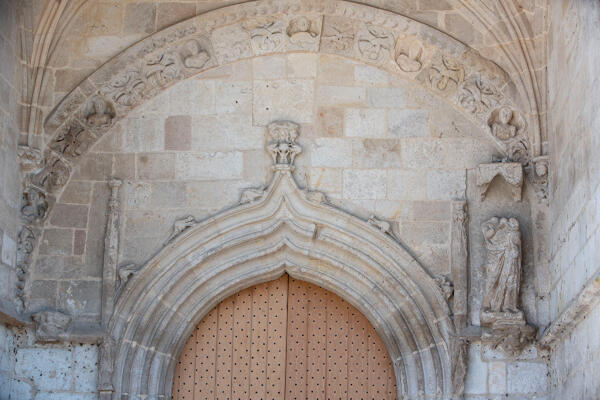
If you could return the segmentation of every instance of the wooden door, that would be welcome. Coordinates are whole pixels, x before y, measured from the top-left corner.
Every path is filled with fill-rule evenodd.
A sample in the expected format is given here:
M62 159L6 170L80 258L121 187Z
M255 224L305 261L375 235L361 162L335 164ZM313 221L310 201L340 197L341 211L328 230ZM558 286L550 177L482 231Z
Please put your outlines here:
M182 352L174 376L173 399L182 400L250 400L334 399L339 400L380 399L396 399L396 387L392 362L383 344L371 325L359 311L338 296L315 285L284 276L278 279L246 289L224 300L199 323Z

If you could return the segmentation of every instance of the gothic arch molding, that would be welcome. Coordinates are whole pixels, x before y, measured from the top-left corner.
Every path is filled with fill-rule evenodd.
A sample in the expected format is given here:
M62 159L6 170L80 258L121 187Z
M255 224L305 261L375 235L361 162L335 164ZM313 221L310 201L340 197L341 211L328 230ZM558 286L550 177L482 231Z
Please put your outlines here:
M434 280L376 219L369 223L329 205L323 194L299 189L292 174L293 165L275 162L273 179L266 189L251 191L242 204L199 222L188 222L165 248L139 270L121 291L102 347L99 387L105 398L169 398L175 365L189 335L205 314L226 297L243 289L287 273L296 278L317 284L339 295L356 307L368 318L384 342L394 364L399 395L407 399L435 398L448 399L453 396L451 340L454 334L454 327L445 298Z
M262 1L239 4L203 14L158 32L127 49L98 69L62 100L45 121L45 131L51 138L44 152L43 168L31 177L32 183L49 192L58 191L67 181L73 167L96 141L131 110L176 83L213 68L256 56L289 52L316 52L337 55L373 65L412 80L452 104L469 119L481 126L506 156L524 163L537 154L537 147L530 144L540 142L532 136L527 115L517 109L521 101L509 74L471 48L440 31L404 16L342 0L318 2L274 2ZM497 122L500 109L510 109L511 123L517 129L509 136L497 134L491 127Z

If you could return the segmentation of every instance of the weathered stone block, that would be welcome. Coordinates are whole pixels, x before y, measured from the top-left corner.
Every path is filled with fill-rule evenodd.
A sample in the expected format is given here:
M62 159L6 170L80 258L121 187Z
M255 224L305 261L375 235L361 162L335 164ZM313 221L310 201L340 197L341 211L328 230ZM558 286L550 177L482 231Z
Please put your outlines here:
M157 182L152 184L152 192L150 204L152 208L162 209L167 208L176 208L185 207L186 203L186 191L184 182Z
M507 390L506 383L506 364L503 362L491 362L488 366L489 370L489 374L488 381L489 392L493 394L505 394Z
M72 353L70 349L64 348L22 348L17 350L15 369L16 374L24 378L31 379L35 386L40 390L48 391L65 390L70 390L72 382Z
M112 176L124 180L135 179L136 171L135 164L136 158L135 154L115 154L113 164L113 172Z
M72 280L68 281L59 282L59 297L58 302L61 309L66 310L72 314L78 314L99 315L101 310L101 282L97 280Z
M359 200L378 199L383 199L386 197L387 187L387 171L383 170L377 170L373 169L369 170L364 170L346 169L343 173L343 197L347 199Z
M387 130L386 111L377 109L345 109L345 136L351 137L385 138L387 135Z
M209 153L187 154L185 153L177 154L176 169L176 174L178 179L191 179L206 180L229 179L241 179L243 174L243 152L217 152L215 153Z
M113 159L112 154L104 153L92 153L87 155L80 163L72 175L73 179L82 180L88 180L103 181L110 177L112 173L112 163Z
M350 167L352 164L352 142L346 139L336 138L316 138L311 144L310 150L312 167Z
M430 171L427 175L427 188L428 198L431 200L458 200L465 199L466 185L466 172L464 171Z
M155 31L156 5L153 3L131 3L126 6L125 10L123 27L124 33L151 33Z
M74 361L74 390L78 392L88 392L93 393L97 391L98 361L98 346L94 345L85 344L83 345L79 345L74 347L73 357Z
M388 194L387 198L390 200L423 200L427 198L425 181L426 183L426 172L422 171L390 170L388 172Z
M526 393L547 392L547 380L548 370L545 363L525 362L515 362L508 364L507 376L508 392L516 394Z
M358 106L363 105L366 101L366 88L345 86L318 86L316 99L318 104L334 106Z
M166 179L175 179L175 154L167 153L141 153L143 154L138 154L136 162L137 166L137 175L139 179L157 180Z
M16 252L17 248L16 243L5 231L2 235L1 252L1 262L9 266L14 267L16 260Z
M165 141L164 146L165 150L170 150L187 151L191 149L191 127L192 123L191 116L169 116L165 121L165 135L164 139Z
M402 166L401 151L401 145L400 141L392 139L366 139L362 140L354 140L352 144L353 152L353 167L358 168L398 168Z
M376 67L365 65L361 65L359 64L355 66L354 72L354 76L356 81L365 83L382 85L388 83L389 77L387 72L383 70Z
M84 204L88 204L90 199L91 187L91 183L84 181L70 181L66 187L61 195L60 200L61 203Z
M215 83L215 110L217 114L249 112L251 110L252 104L253 90L251 82L241 81L229 82L231 81L224 81Z
M73 253L75 255L83 255L85 251L86 241L86 231L84 230L76 230L74 234L74 238Z
M55 226L65 228L86 228L88 220L88 211L89 209L87 205L63 204L58 203L54 207L51 214L50 223Z
M342 189L342 169L330 168L311 168L309 181L311 190L317 190L326 192L329 195L333 194L338 196L341 195Z
M46 255L62 255L64 256L72 254L73 231L70 229L45 229L42 236L39 247L39 254Z
M317 69L319 58L320 57L316 54L299 53L301 54L288 54L287 59L287 76L291 78L315 78L317 75Z
M477 343L475 344L471 344L469 350L467 374L465 382L465 394L474 395L487 393L487 387L488 367L487 363L483 362L481 358L481 345Z
M265 125L276 120L289 120L299 123L308 123L312 122L313 113L314 91L314 85L312 80L290 79L292 80L276 80L254 81L254 85L253 116L255 125Z
M194 3L185 3L167 2L169 3L158 4L157 15L157 29L159 30L196 15L196 8Z
M192 119L192 127L193 135L191 139L191 143L192 150L201 152L216 151L248 150L253 149L263 149L264 143L264 128L252 126L252 120L251 115L245 114L224 114L226 115L208 116L197 116Z
M354 84L354 64L348 60L333 56L321 55L318 70L318 80L319 84L330 85L338 85L342 86L346 85L351 86Z
M404 89L400 88L390 88L387 87L383 88L369 88L367 91L368 100L368 104L373 107L382 108L400 108L405 107L406 103L406 94Z
M344 113L341 108L331 107L319 107L317 111L316 136L331 137L339 137L343 136L343 129Z
M188 79L177 84L168 91L169 95L169 106L168 110L170 115L207 115L215 113L215 82L210 80Z
M258 57L253 59L252 62L254 75L254 79L268 80L285 78L286 74L286 58L283 56L270 56L268 57Z
M426 110L415 110L406 109L402 110L393 110L388 112L388 118L390 135L394 137L426 137L430 135L429 122L429 112Z

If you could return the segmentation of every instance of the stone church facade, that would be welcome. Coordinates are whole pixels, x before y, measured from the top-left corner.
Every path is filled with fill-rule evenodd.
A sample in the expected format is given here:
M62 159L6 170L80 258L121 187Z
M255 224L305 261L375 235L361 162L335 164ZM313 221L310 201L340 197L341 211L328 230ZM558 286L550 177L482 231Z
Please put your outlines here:
M593 0L359 0L122 0L0 0L0 399L413 399L600 399L600 223L599 208L600 90L600 3Z

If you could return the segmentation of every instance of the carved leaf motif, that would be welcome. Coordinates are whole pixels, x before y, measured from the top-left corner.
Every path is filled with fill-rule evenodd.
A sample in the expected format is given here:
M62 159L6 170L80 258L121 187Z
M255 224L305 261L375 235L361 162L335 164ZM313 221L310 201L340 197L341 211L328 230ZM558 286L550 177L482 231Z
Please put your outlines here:
M30 223L42 221L44 218L48 209L48 204L45 193L37 188L33 187L28 187L23 193L23 205L21 209L21 214L24 220Z
M461 64L456 60L446 57L442 57L441 61L432 65L429 70L429 80L432 87L443 92L453 92L464 79L464 70Z
M44 168L32 177L33 183L49 191L51 191L64 185L67 181L69 177L69 168L61 159L54 155L49 155L46 160L46 164Z
M469 112L477 114L485 114L500 102L501 96L493 85L486 79L480 76L472 76L460 86L458 97L459 104Z
M373 62L381 63L388 59L389 56L394 44L394 36L384 28L373 26L368 26L367 28L359 32L358 37L358 50L361 57L366 60Z
M250 32L250 35L252 46L256 54L263 54L276 51L282 47L285 42L284 31L281 21L266 19L258 19L245 24L244 28Z
M415 39L411 40L405 40L398 40L396 47L396 54L395 59L398 66L402 71L411 73L420 71L422 67L422 60L424 48L421 42Z

